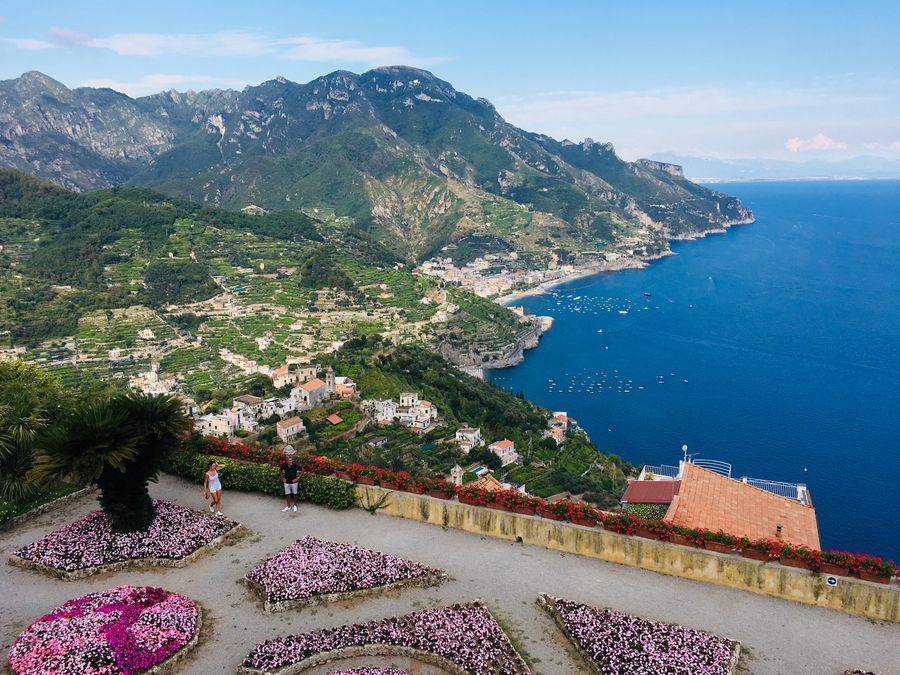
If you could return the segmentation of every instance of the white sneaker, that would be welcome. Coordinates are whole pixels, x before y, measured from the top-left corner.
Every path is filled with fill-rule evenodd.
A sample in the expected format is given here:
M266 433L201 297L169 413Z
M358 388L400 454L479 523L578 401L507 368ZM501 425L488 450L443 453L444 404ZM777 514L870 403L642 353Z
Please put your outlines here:
M215 512L214 505L211 504L209 507L209 511L212 513L214 513Z
M282 510L282 512L288 512L290 510L290 506L285 506Z
M292 508L293 512L297 512L298 509L296 505L295 504Z
M224 514L222 512L218 511L214 514L218 517L223 517Z

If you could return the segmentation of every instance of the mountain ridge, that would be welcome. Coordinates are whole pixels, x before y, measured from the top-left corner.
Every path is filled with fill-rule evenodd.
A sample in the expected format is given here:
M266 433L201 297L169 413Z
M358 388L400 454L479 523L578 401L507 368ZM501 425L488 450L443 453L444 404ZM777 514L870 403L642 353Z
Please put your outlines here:
M699 235L752 220L752 213L735 199L689 182L677 167L647 160L631 163L621 160L609 143L559 141L509 125L487 99L469 96L426 70L390 65L358 74L340 69L300 85L281 76L245 88L159 93L134 99L110 89L70 88L35 70L0 83L0 166L23 170L79 191L124 185L150 186L172 195L236 209L252 204L268 209L328 209L412 260L421 260L473 231L501 235L518 250L559 248L595 254L626 241L647 257L667 250L668 239ZM504 232L491 215L499 211L525 213L529 231Z

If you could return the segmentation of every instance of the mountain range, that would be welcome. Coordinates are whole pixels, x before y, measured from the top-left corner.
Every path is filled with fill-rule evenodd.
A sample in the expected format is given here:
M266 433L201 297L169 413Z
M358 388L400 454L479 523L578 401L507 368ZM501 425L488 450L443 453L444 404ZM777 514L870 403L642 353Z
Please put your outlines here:
M398 66L373 69L360 75L340 70L301 85L279 77L242 90L170 91L135 99L109 89L69 88L42 73L30 71L15 79L0 82L0 166L22 170L78 191L121 186L151 186L168 195L234 209L255 206L265 210L298 210L345 219L410 263L427 258L449 243L473 233L497 235L518 250L559 248L596 251L627 240L648 255L665 250L668 239L691 237L752 220L752 213L736 199L690 182L676 165L650 160L622 161L610 143L560 141L515 127L504 120L488 100L471 97L424 70Z

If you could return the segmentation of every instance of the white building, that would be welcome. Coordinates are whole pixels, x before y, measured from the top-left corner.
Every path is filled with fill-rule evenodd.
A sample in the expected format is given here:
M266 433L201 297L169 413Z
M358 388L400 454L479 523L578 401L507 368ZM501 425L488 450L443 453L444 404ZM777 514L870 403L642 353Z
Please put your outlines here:
M484 442L481 433L480 428L462 427L456 431L455 439L461 452L468 454L473 448L483 446Z
M384 425L396 422L404 426L420 431L429 429L439 418L437 407L429 401L420 400L418 394L406 392L400 395L400 405L391 400L369 400L363 402L363 407L369 410L376 423Z
M293 384L297 381L296 374L291 372L288 365L284 365L272 371L272 376L273 386L276 388L280 388L288 384Z
M278 436L286 443L295 439L300 435L305 432L305 427L302 420L299 416L294 416L284 420L278 421L276 425L276 431Z
M296 382L301 384L317 378L319 369L320 369L318 364L306 364L304 365L298 365L294 372Z
M504 439L488 445L488 449L496 455L500 459L502 467L503 466L514 463L518 460L518 454L515 449L514 442L508 439Z
M419 401L418 393L409 392L405 392L400 394L399 399L399 407L403 408L407 408L418 405Z
M315 378L294 388L291 393L291 397L295 400L298 409L303 410L310 409L323 404L329 393L328 387L325 382L317 378Z
M247 394L233 398L233 407L250 415L257 415L261 412L264 402L263 398Z

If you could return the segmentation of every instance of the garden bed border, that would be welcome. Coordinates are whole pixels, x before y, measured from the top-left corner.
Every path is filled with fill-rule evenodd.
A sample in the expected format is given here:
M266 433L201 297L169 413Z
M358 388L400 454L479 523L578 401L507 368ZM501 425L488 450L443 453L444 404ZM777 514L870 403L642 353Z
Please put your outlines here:
M299 661L274 670L262 670L241 664L237 672L243 675L296 675L306 670L338 660L361 657L401 656L411 658L443 668L454 675L468 675L468 671L447 658L436 653L404 646L379 643L369 643L364 645L355 645L317 653ZM526 673L532 672L528 664L515 647L501 625L501 631L509 643L511 650L526 668ZM481 607L495 623L500 624L482 600L476 599L470 603Z
M36 572L65 581L79 580L102 573L136 569L147 569L157 567L180 568L185 566L225 545L229 541L250 531L240 523L235 521L229 521L233 523L230 529L182 558L165 558L149 557L129 559L70 571L66 571L26 559L14 554L9 555L8 564Z
M538 595L537 603L552 619L569 642L582 658L588 668L597 675L605 675L600 666L569 632L559 612L556 608L556 597L542 593ZM732 644L731 655L726 675L736 675L741 653L741 642L726 637Z
M338 602L371 596L412 587L430 587L439 585L448 581L449 577L445 571L437 574L430 574L371 587L342 592L322 593L303 598L271 602L267 598L265 588L260 584L245 577L241 577L240 581L258 596L263 602L264 612L269 613L274 613L334 602Z

